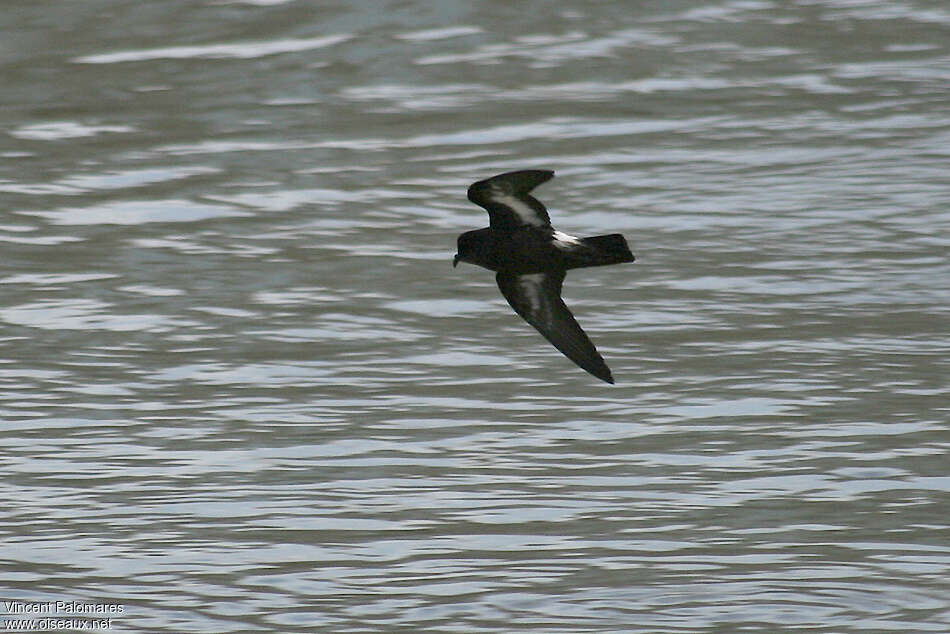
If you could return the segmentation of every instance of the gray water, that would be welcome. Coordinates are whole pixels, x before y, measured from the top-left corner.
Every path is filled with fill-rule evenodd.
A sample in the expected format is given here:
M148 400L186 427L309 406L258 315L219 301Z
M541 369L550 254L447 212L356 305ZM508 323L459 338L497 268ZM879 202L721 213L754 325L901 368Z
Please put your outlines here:
M2 599L121 606L111 629L136 632L950 632L950 340L950 6L942 0L837 0L677 2L380 2L32 0L6 2L2 10L0 356ZM487 214L464 199L467 184L503 170L553 168L558 176L537 191L560 229L580 236L622 231L639 259L635 264L571 272L563 295L612 368L617 386L602 384L565 359L507 307L487 270L451 264L458 233L487 225Z

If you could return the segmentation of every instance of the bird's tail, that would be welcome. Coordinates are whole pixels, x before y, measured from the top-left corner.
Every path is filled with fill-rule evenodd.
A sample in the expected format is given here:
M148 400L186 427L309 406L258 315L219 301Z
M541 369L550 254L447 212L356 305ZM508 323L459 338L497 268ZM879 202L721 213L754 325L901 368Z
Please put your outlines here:
M611 234L584 238L580 240L582 244L590 248L577 263L569 268L578 268L632 262L636 259L630 250L624 237L620 234Z

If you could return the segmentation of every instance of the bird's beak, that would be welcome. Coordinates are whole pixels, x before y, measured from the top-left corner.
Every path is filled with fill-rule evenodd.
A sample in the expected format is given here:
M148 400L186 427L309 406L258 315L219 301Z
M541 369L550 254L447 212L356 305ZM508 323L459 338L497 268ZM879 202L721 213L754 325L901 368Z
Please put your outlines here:
M460 257L457 253L454 257L453 262L453 268L457 267L457 265L460 259Z

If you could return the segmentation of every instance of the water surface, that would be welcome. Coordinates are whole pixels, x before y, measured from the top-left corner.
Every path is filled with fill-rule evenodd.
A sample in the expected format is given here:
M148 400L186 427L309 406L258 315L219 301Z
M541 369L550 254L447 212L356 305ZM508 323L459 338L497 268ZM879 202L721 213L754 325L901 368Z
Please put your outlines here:
M3 599L123 605L114 629L148 632L300 631L579 632L945 632L950 630L948 327L950 320L950 122L950 8L937 1L655 2L631 3L309 3L275 0L145 3L105 0L84 3L16 2L4 13L0 339ZM639 259L632 265L571 272L564 297L608 361L619 384L604 385L572 365L510 311L487 270L451 265L456 235L488 221L464 196L471 181L521 167L555 169L558 177L537 191L559 228L581 236L623 231Z

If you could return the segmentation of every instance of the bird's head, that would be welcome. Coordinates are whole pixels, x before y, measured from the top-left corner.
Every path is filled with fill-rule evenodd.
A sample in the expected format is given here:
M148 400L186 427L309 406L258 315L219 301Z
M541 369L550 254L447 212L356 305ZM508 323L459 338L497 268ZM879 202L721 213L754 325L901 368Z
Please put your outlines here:
M460 261L482 266L486 266L486 233L491 230L487 228L478 230L465 232L458 237L457 244L457 252L454 257L453 262L453 267L457 266Z
M468 261L473 251L473 246L470 234L472 232L467 232L459 235L457 242L457 252L454 257L453 262L453 268L457 266L460 261Z

